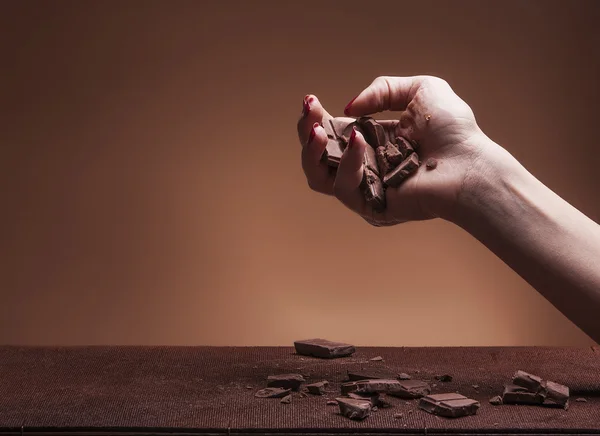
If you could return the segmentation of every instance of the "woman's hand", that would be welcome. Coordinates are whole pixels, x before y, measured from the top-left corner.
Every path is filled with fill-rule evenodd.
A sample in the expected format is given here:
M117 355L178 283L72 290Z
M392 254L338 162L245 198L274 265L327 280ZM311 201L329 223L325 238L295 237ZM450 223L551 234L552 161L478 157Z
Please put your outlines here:
M298 133L302 148L302 164L309 186L315 191L334 196L373 225L390 225L413 220L424 220L439 217L449 220L468 174L479 157L495 144L486 137L478 126L472 110L451 88L443 79L429 76L410 77L379 77L347 105L344 115L354 117L365 116L388 110L402 112L395 133L418 143L417 151L422 163L418 170L397 188L388 187L386 191L386 210L380 213L373 210L367 205L359 187L362 177L364 152L367 145L363 136L358 131L353 141L345 150L337 171L332 170L321 159L327 143L327 135L319 124L326 112L315 95L305 96L302 116L298 123Z

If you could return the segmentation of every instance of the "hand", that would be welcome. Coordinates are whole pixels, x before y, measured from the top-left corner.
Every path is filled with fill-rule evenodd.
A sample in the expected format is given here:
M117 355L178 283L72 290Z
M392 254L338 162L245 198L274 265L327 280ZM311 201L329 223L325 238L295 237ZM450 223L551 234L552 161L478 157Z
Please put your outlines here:
M388 110L402 111L395 134L417 142L419 146L417 151L422 163L418 170L397 188L386 188L386 208L381 214L369 208L359 187L362 178L364 150L367 145L363 136L358 132L352 144L346 148L336 172L320 160L327 143L327 135L319 123L326 112L315 95L305 96L302 116L298 123L298 133L302 148L302 164L309 186L315 191L334 196L373 225L390 225L413 220L424 220L438 217L449 219L466 177L476 161L493 144L483 133L477 124L472 110L451 88L445 80L430 76L410 77L379 77L348 104L345 110L345 116L360 117ZM426 168L433 158L437 163L436 168Z

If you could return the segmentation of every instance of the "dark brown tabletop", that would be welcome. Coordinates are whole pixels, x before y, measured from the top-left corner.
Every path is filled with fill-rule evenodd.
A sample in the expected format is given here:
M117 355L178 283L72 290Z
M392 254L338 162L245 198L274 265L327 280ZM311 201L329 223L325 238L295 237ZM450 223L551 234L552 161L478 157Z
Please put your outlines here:
M349 433L458 434L600 434L600 351L593 348L512 347L388 348L360 347L352 357L326 360L296 355L292 347L7 347L0 347L0 433L28 434L36 432L117 433L212 433L244 434L295 433L337 434ZM347 370L363 367L385 368L436 384L432 393L457 392L482 402L477 416L454 419L439 418L417 408L418 400L408 401L391 398L392 408L379 410L363 421L357 422L338 415L338 406L328 406L325 402L338 396ZM492 406L487 400L500 393L518 368L571 387L571 401L568 410L516 405ZM277 399L257 399L253 393L266 386L267 375L296 372L306 375L309 382L326 380L330 382L328 395L303 397L295 393L291 404L283 404ZM434 375L452 374L453 382L443 383L435 380ZM374 356L383 356L383 361L369 361ZM574 401L581 396L586 402Z

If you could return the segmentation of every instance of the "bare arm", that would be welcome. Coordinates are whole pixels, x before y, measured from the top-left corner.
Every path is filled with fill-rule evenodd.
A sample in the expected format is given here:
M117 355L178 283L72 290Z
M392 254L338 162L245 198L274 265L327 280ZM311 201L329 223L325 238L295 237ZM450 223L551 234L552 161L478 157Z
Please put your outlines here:
M506 150L484 138L491 143L469 172L466 178L453 215L449 219L467 231L485 245L595 341L600 343L600 226L564 200L533 176Z

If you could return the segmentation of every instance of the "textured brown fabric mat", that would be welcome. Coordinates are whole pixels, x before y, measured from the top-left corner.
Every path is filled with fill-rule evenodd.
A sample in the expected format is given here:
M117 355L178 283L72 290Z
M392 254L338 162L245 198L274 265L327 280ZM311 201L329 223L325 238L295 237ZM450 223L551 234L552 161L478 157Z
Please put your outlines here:
M529 431L552 432L600 432L600 354L591 348L361 348L350 358L323 360L295 355L292 347L0 347L0 430L20 428L141 429L177 428L219 432L248 430L330 432L347 430L364 432L415 431L431 433L465 431L488 432ZM406 401L392 398L393 408L381 409L362 422L355 422L338 415L338 406L327 406L326 401L338 395L340 383L346 378L346 370L367 366L393 369L436 384L433 393L457 391L482 402L478 415L454 420L436 417L417 409L417 401ZM571 388L571 403L568 411L530 406L490 406L488 399L500 393L518 368L567 385ZM278 399L258 399L253 396L256 390L265 387L268 374L302 372L312 382L326 379L331 383L328 395L303 398L294 393L292 405L281 404ZM451 383L435 382L433 376L449 373L455 378ZM383 356L384 362L368 361L374 356ZM403 419L393 419L395 413L403 413ZM576 397L585 397L587 402L575 402Z

